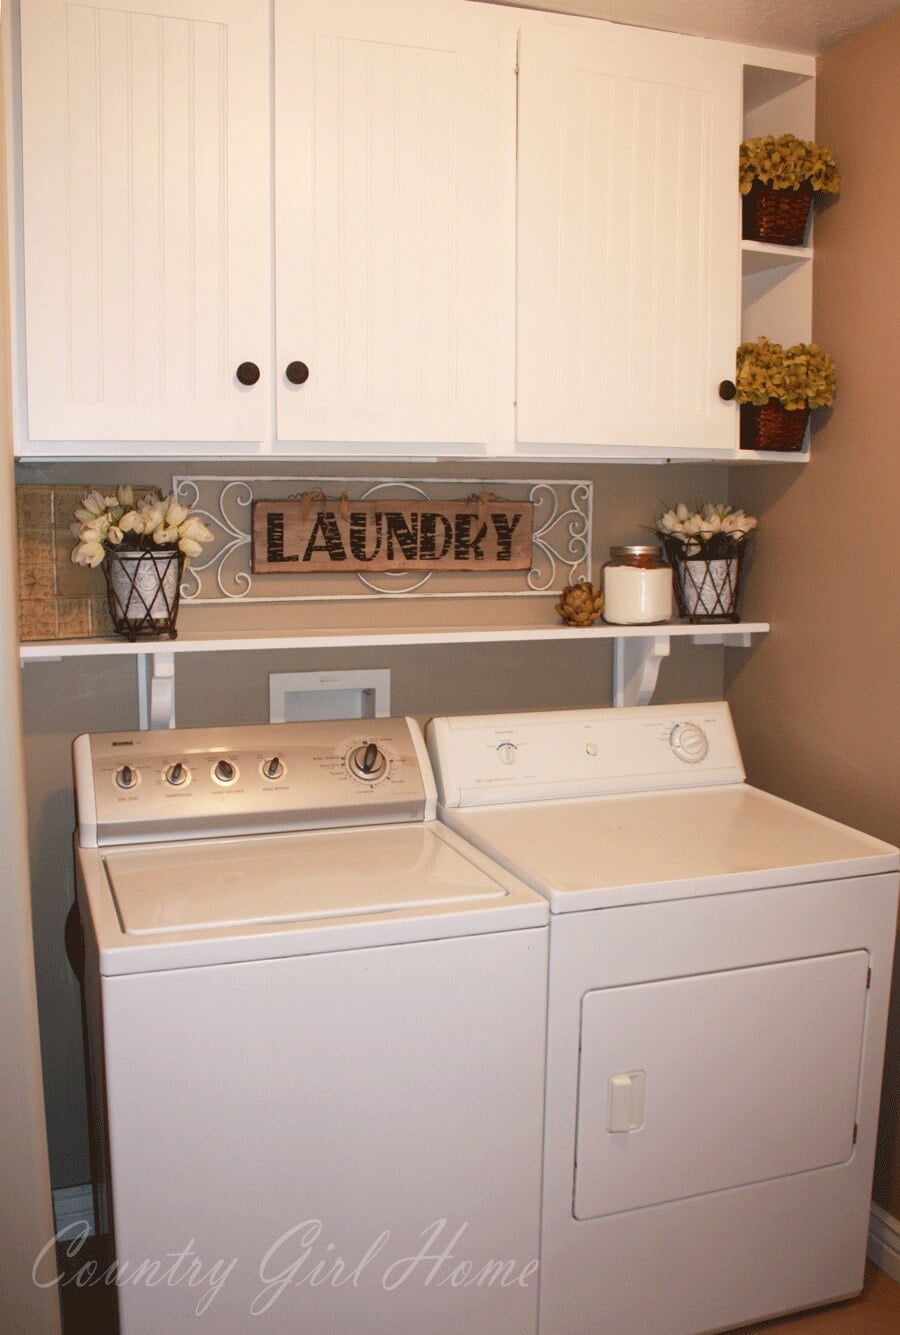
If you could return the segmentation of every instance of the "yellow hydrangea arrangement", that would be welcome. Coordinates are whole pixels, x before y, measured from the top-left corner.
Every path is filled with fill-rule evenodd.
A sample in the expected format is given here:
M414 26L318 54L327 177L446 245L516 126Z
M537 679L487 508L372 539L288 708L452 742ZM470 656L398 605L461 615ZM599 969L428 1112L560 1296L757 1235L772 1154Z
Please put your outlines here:
M811 409L832 405L836 390L836 367L832 358L816 344L796 344L786 349L762 336L758 341L742 343L737 350L736 381L736 402L762 406L774 397L787 410Z
M813 192L838 193L841 181L838 170L830 150L787 133L777 137L770 135L750 139L740 144L739 159L739 187L742 195L748 195L755 181L777 190L797 190L808 181Z

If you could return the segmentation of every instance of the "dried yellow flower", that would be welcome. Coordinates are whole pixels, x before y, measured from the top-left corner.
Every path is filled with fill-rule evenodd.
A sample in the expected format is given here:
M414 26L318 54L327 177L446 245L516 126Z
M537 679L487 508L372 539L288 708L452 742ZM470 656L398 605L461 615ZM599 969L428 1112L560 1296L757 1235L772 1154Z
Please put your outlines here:
M736 369L736 402L762 406L771 398L775 398L788 410L827 406L833 402L836 388L836 368L833 359L816 344L797 344L785 349L763 337L756 342L742 343L737 350Z
M808 180L814 192L836 193L840 187L840 176L830 150L787 133L777 138L770 135L749 139L739 146L739 187L741 194L747 195L756 180L776 190L797 189Z

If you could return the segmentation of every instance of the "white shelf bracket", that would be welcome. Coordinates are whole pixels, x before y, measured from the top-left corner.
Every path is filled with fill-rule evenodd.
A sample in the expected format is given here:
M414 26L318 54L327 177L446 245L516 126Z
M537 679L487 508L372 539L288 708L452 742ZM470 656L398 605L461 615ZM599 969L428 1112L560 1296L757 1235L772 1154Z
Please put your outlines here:
M148 653L141 653L137 655L139 723L140 730L175 728L175 706L174 653L156 651Z
M661 660L670 654L670 636L663 634L652 634L647 636L625 637L614 640L614 691L613 702L616 707L643 705L650 703L656 686Z

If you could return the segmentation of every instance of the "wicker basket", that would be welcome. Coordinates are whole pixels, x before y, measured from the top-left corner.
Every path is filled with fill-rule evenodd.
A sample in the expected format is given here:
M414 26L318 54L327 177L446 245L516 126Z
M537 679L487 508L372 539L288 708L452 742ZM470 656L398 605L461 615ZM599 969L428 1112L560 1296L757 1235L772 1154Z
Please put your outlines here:
M774 189L755 180L749 193L743 197L743 239L792 246L801 246L805 243L814 190L808 181L796 189Z
M740 449L745 450L755 450L789 452L800 451L803 447L810 408L787 410L776 398L771 398L766 405L740 404Z

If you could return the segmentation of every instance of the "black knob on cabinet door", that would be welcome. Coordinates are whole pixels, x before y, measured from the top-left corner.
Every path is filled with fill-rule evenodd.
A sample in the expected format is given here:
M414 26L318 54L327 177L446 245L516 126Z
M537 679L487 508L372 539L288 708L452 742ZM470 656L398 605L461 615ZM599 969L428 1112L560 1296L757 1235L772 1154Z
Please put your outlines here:
M718 390L719 396L722 400L727 401L733 400L736 396L737 390L735 383L729 380L723 380L719 385Z
M303 385L308 379L310 374L308 365L301 361L291 361L287 366L285 370L285 376L290 383L296 385Z
M242 385L251 386L257 383L260 378L260 370L256 363L249 362L243 362L237 367L236 374L237 379Z

